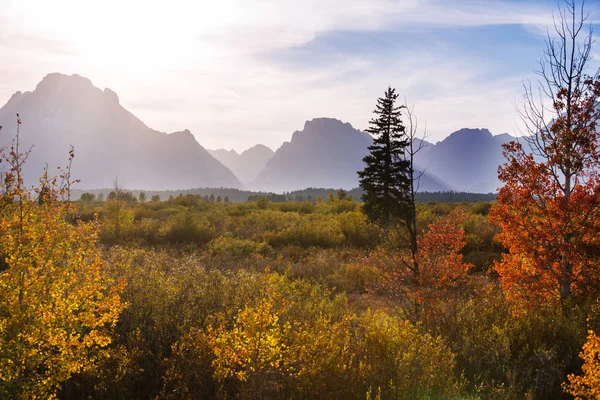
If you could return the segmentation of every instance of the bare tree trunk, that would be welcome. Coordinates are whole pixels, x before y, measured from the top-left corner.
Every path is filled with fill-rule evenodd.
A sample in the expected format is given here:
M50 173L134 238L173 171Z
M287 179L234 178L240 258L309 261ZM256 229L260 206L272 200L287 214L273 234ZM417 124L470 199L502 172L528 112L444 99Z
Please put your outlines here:
M415 175L415 156L425 145L424 141L426 134L425 132L422 138L417 139L418 121L414 113L414 108L406 104L405 107L408 118L408 126L407 137L410 142L409 153L406 155L410 163L410 200L409 209L407 215L406 225L409 235L410 247L413 272L416 279L419 275L418 242L417 216L416 213L416 193L419 188L420 179L423 173L422 171ZM420 141L415 147L415 139Z

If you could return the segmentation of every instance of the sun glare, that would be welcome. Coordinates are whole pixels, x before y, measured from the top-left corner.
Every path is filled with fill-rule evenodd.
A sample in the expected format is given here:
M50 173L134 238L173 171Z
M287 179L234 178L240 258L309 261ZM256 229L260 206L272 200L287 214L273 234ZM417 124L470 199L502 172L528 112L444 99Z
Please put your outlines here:
M101 69L115 69L138 72L150 76L155 73L201 63L203 59L218 56L218 49L209 42L214 35L243 20L243 9L234 1L203 1L197 2L181 1L159 2L109 0L101 2L62 1L52 2L26 0L12 5L15 16L27 16L21 20L24 24L44 33L46 38L64 43L69 52L77 53L89 65Z

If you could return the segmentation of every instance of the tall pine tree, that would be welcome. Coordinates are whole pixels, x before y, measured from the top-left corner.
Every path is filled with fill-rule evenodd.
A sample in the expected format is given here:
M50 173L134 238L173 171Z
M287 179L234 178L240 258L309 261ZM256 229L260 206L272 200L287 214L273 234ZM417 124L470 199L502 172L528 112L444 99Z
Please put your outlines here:
M390 227L399 223L404 224L412 219L414 204L412 200L412 165L408 156L410 141L406 133L406 129L401 120L401 110L405 107L395 105L398 95L393 88L389 87L382 98L378 99L374 112L377 116L369 121L370 127L365 131L373 135L373 143L369 148L370 154L364 157L365 169L358 172L360 179L360 186L364 191L362 198L366 215L373 221L385 227Z

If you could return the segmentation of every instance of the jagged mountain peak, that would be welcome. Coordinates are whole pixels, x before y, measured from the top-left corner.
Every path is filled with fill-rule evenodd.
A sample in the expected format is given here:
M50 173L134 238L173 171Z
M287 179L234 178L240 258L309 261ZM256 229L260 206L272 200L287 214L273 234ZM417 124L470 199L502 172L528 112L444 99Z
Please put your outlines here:
M466 141L474 141L487 140L493 137L492 133L486 128L463 128L452 133L441 142Z
M257 144L243 151L240 155L255 153L269 154L272 156L275 152L270 148L266 146L261 144ZM232 148L231 152L236 153L234 154L238 154Z
M349 123L345 123L335 118L319 117L305 122L303 130L294 132L289 143L300 147L305 146L307 151L321 151L316 148L334 148L338 150L353 148L353 143L360 142L371 141L371 136L356 129ZM285 143L280 148L280 150L294 148ZM307 150L310 148L314 150Z
M95 86L90 79L77 74L69 75L58 73L50 73L43 78L37 85L34 91L24 93L27 95L32 95L38 99L45 99L55 102L69 102L70 99L76 105L85 105L90 104L95 105L99 102L110 104L114 106L120 105L119 97L116 92L108 88L102 90Z
M364 169L363 158L368 152L368 147L373 143L370 135L354 128L349 124L333 118L316 118L304 123L304 130L294 132L290 142L284 142L276 152L260 174L250 187L257 190L283 192L311 187L352 189L358 186L358 171ZM427 175L424 179L423 190L440 190L444 189L443 185L433 184Z
M494 139L503 143L506 143L516 139L517 138L513 136L508 133L503 133L494 136Z
M208 151L222 163L229 168L244 185L250 184L258 175L262 170L266 164L272 157L274 153L270 148L261 144L258 144L238 154L235 150L229 150L221 149Z
M110 101L116 104L120 104L119 98L116 92L115 92L108 88L105 88L104 91L104 96Z
M321 117L317 118L314 118L305 122L303 130L305 132L311 132L326 133L337 130L344 128L348 131L351 131L355 130L350 123L345 123L335 118L325 117Z
M35 92L39 95L48 94L55 94L65 89L76 90L81 94L84 92L93 92L98 94L102 92L102 91L93 85L90 79L81 76L77 74L69 75L58 73L50 73L45 76L37 85L34 92Z
M81 179L80 188L110 187L116 176L127 188L160 189L179 189L199 187L225 187L238 188L242 186L229 170L207 152L196 140L189 130L168 134L153 130L120 105L118 95L110 89L101 90L93 85L90 79L81 76L52 73L43 78L34 91L13 95L10 101L0 109L0 124L8 127L15 122L15 113L19 113L23 121L21 128L21 142L24 147L35 146L26 164L27 176L34 184L47 162L50 170L58 166L63 166L70 144L74 145L77 156L74 161L73 172L75 177ZM0 146L10 143L11 135L1 135Z
M194 146L199 145L195 137L189 129L183 129L185 130L169 133L167 136L174 138L174 139L191 146Z

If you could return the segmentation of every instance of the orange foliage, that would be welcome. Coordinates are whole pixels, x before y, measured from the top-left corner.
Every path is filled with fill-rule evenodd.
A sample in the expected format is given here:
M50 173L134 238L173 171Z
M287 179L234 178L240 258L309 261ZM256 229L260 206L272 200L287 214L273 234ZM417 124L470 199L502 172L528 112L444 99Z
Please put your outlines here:
M586 81L585 90L571 92L570 109L566 105L566 93L564 89L559 92L554 106L557 116L550 127L540 132L534 145L542 156L538 157L527 153L520 143L512 142L503 146L507 162L499 168L499 178L505 185L499 189L498 204L491 209L490 220L500 226L503 231L496 237L509 251L494 267L499 274L502 286L509 298L535 306L563 302L575 295L590 293L600 288L600 272L597 267L598 258L600 223L600 158L596 128L599 115L595 105L600 93L600 81Z
M417 272L412 267L410 254L407 249L395 254L389 254L385 251L379 250L372 255L367 263L374 263L380 271L382 276L378 289L390 297L413 302L419 305L434 305L435 301L445 297L451 289L465 282L467 274L472 265L463 261L463 256L459 253L466 244L465 233L461 225L465 215L461 212L455 211L430 224L427 230L419 236L417 258L419 268Z

